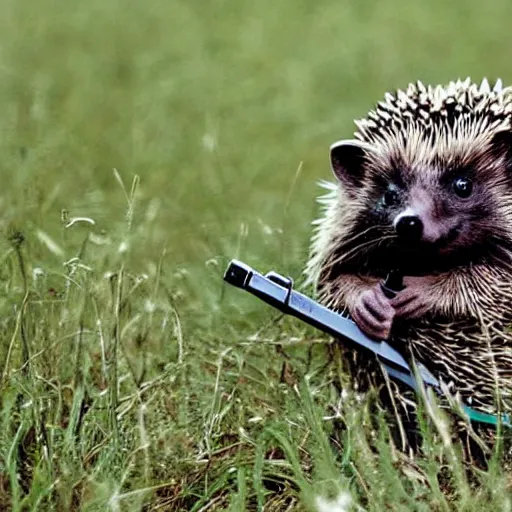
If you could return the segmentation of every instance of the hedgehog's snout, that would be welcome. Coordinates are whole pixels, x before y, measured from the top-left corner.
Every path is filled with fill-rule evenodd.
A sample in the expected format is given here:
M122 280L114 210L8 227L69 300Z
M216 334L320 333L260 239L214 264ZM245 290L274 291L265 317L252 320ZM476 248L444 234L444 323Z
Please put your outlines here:
M456 216L443 214L443 210L437 202L437 198L428 191L428 187L419 184L410 188L407 202L404 209L393 218L392 223L394 229L399 239L410 243L419 242L429 244L436 244L445 239L451 230L458 222Z
M413 241L417 241L421 240L423 233L423 223L419 216L415 215L406 215L400 215L395 219L394 226L396 232L399 237L405 239Z
M445 239L449 234L451 229L454 228L457 219L455 217L447 218L439 218L434 215L430 208L417 208L412 205L405 209L394 218L393 223L393 227L399 239L405 242L413 243L420 242L430 244L436 244Z

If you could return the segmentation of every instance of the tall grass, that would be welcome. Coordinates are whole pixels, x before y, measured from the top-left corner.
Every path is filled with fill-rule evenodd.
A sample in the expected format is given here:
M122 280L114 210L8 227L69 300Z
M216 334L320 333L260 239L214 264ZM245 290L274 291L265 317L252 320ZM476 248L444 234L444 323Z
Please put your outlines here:
M328 338L223 285L222 274L229 259L237 257L262 270L275 269L299 280L306 259L319 181L330 177L326 153L330 143L353 132L352 118L361 116L387 90L417 79L436 83L467 76L511 79L507 23L512 7L506 0L411 3L404 0L241 2L76 0L0 1L0 229L0 401L0 510L277 510L510 510L509 478L497 462L469 483L454 452L448 453L431 420L425 420L424 454L413 460L392 446L384 417L351 392L339 392L339 381L348 390L338 349Z

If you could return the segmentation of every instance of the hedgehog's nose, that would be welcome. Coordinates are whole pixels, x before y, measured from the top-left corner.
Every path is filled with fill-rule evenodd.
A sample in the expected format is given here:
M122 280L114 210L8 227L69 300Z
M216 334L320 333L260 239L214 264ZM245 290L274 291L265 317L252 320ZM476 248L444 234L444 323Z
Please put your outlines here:
M421 220L418 216L412 215L407 216L403 216L399 218L395 225L395 231L399 237L417 241L421 239L423 231L423 224Z

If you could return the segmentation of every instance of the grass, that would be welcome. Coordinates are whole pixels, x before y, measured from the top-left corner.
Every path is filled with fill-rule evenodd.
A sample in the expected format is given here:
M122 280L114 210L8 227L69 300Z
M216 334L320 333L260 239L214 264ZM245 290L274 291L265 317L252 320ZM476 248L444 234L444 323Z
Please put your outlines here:
M392 449L382 417L351 395L342 399L333 383L345 380L338 349L326 338L221 282L228 260L238 257L263 271L273 269L299 279L307 257L311 223L317 214L318 179L330 179L326 150L333 141L352 135L354 117L362 116L385 91L418 79L434 83L467 76L512 79L507 42L512 4L503 0L414 3L403 0L236 2L93 0L1 0L0 33L0 230L0 380L0 510L193 510L333 510L335 496L342 511L350 498L354 510L510 510L510 485L498 462L477 476L478 487L467 481L453 447L448 448L426 427L425 453L414 462Z

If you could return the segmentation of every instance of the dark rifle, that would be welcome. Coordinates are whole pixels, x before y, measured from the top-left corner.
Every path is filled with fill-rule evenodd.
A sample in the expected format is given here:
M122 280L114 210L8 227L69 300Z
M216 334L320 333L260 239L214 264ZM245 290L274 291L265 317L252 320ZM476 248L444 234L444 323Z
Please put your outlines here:
M245 290L286 314L296 317L310 325L330 335L349 343L353 347L360 350L364 350L375 355L391 378L402 382L418 392L418 382L410 366L403 356L386 342L373 340L364 334L352 320L320 304L308 297L293 289L293 280L272 271L263 276L246 264L232 259L225 273L224 280L234 286ZM423 364L417 363L418 374L425 386L432 388L438 395L442 395L440 383ZM383 292L389 297L394 296L402 288L400 275L393 271L382 285ZM471 408L463 404L462 408L471 420L495 425L499 422L497 416L486 414ZM502 416L502 423L510 425L510 419L506 416Z

